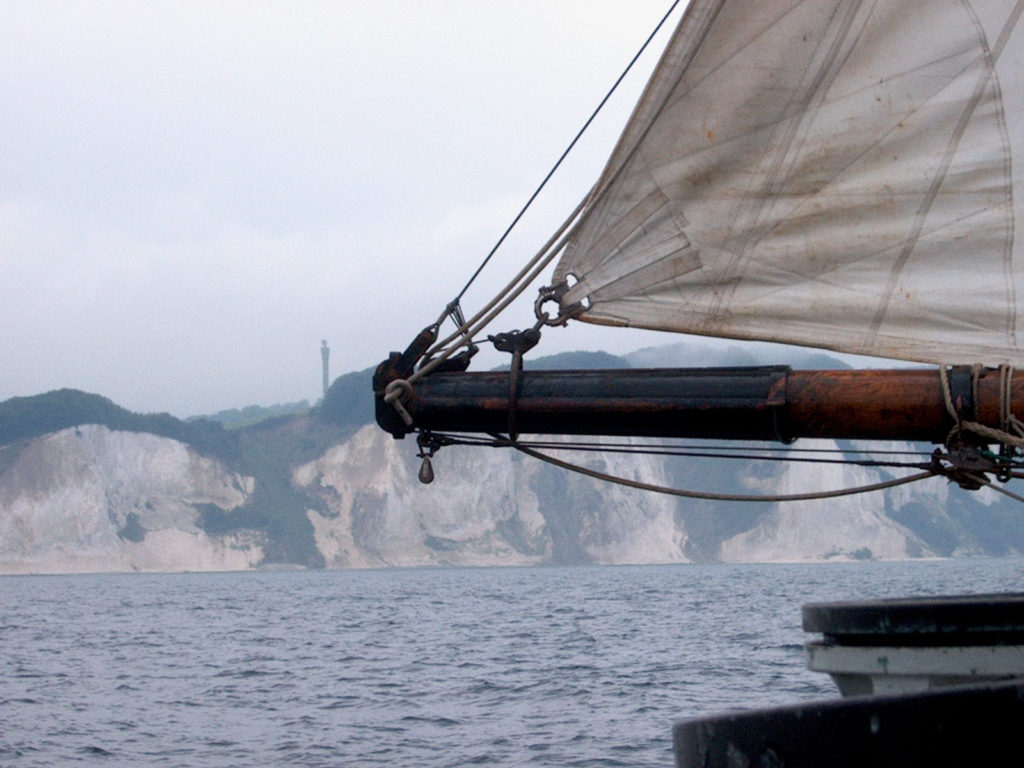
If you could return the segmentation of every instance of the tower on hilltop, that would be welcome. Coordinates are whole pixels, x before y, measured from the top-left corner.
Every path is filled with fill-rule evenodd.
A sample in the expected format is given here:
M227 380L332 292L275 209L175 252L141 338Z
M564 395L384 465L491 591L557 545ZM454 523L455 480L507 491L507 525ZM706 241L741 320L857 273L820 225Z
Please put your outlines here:
M322 369L322 383L323 395L326 395L329 384L329 357L330 351L328 346L326 340L322 340L321 345Z

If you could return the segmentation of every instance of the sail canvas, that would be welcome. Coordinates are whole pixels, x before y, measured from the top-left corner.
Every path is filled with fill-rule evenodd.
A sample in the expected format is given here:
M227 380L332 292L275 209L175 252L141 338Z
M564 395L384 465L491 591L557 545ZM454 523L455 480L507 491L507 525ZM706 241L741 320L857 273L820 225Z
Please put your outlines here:
M557 266L555 279L571 283L562 304L585 303L585 321L708 335L777 341L905 360L953 364L1024 364L1019 312L1022 246L1016 237L1024 158L1024 31L1019 19L1024 3L1001 0L781 0L753 3L742 0L692 0L626 128Z

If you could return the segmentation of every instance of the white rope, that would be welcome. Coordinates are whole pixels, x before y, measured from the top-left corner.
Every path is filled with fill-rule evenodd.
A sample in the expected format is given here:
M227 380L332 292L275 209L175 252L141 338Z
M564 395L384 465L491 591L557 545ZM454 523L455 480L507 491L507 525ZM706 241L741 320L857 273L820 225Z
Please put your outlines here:
M391 382L385 390L384 401L393 405L405 399L411 391L411 384L430 373L460 350L471 346L473 337L486 327L528 288L561 251L576 231L572 226L590 203L601 194L611 181L607 179L597 183L582 199L544 245L513 279L470 319L458 324L456 329L447 337L433 345L424 355L429 360L406 379ZM450 313L447 307L437 321L438 327ZM406 420L406 413L401 416Z
M1010 365L1000 365L999 369L1000 377L1000 406L1001 428L1007 432L1013 431L1019 437L1024 437L1024 423L1012 413L1012 383L1014 368Z

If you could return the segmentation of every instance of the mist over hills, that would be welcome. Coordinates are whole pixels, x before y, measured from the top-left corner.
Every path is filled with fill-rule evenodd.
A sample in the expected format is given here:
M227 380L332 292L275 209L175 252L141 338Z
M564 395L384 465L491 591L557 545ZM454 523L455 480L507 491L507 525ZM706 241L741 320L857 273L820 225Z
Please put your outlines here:
M372 368L337 377L320 402L243 408L182 421L165 414L134 414L97 395L65 390L0 402L0 572L108 570L179 570L266 567L374 567L387 565L684 562L931 557L1024 553L1024 509L991 491L968 493L937 479L863 496L790 504L689 501L609 485L506 451L450 447L434 458L438 480L428 488L418 483L414 441L396 441L373 426ZM782 463L590 453L571 457L593 468L661 484L731 493L787 493L864 484L893 476L886 470L844 465L794 466ZM683 344L641 350L621 358L598 352L568 353L526 361L529 369L552 369L764 364L778 362L737 347L711 348ZM818 352L795 355L790 348L787 359L796 368L846 368L843 362ZM854 451L855 444L831 445L835 451Z

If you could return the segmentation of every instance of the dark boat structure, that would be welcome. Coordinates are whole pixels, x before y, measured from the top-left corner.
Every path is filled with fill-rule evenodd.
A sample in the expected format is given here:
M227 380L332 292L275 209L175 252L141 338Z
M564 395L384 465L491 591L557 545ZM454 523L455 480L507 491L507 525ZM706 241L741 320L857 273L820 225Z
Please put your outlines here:
M1024 471L1024 374L1024 269L1024 130L1024 1L1003 0L691 0L595 186L502 293L467 320L457 299L404 350L381 362L374 380L378 424L397 438L415 433L428 482L432 454L467 433L536 454L519 435L556 434L789 442L801 438L924 441L936 449L899 482L935 478L1016 495L1005 486ZM995 743L1012 733L1009 723L1020 716L1020 683L991 687L991 681L1024 675L1021 657L1024 600L1016 595L934 600L930 603L805 609L805 624L825 639L809 647L809 658L856 697L836 703L721 720L723 737L709 735L708 724L679 725L676 736L678 765L949 764L970 754L973 728ZM523 359L549 329L579 322L804 346L928 366L874 370L795 371L788 368L565 371L524 370ZM526 328L487 337L512 359L507 372L467 371L485 328L551 268ZM960 657L968 673L921 673L909 690L875 681L868 658L915 658ZM881 633L842 632L822 619L873 611L887 617ZM906 615L947 617L958 605L954 633L938 618L917 634L892 630ZM843 752L819 745L841 732L862 746ZM989 666L977 661L981 648L1012 649ZM910 732L922 743L915 760L904 738ZM810 745L799 759L790 745ZM755 721L764 737L748 737ZM987 689L962 687L985 679ZM455 329L439 339L449 319Z
M947 766L1003 764L1017 751L1017 730L1024 711L1024 593L987 594L805 605L803 611L804 629L821 635L807 646L810 667L831 674L844 698L748 712L724 714L682 722L674 727L674 741L677 765L683 768L731 768L738 765L813 768L824 766Z

